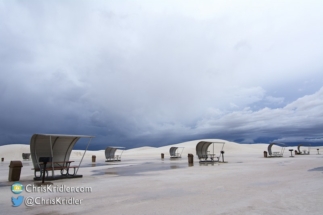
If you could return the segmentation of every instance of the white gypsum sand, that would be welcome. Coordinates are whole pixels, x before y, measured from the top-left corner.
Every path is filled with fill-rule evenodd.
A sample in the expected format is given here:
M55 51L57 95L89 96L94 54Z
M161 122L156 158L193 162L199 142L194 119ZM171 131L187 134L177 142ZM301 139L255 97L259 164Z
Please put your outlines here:
M81 205L38 205L30 207L23 205L16 207L11 206L11 197L18 195L11 193L11 186L14 182L8 182L8 176L10 160L21 160L23 164L20 180L23 185L34 184L32 166L32 161L22 161L21 153L29 152L29 145L10 145L0 146L0 157L4 157L5 161L0 163L0 214L92 214L322 214L323 208L323 173L323 155L317 155L316 148L311 150L311 155L297 155L291 159L288 149L297 147L287 147L283 158L263 158L263 151L267 150L267 144L239 144L226 141L224 159L229 162L211 165L199 165L195 152L197 140L158 148L150 147L143 147L124 151L121 162L109 163L105 162L104 149L97 151L87 151L78 173L84 176L81 178L52 181L55 186L92 187L92 193L29 193L25 191L19 195L27 197L40 197L44 199L59 197L83 199ZM169 160L169 150L171 146L185 147L181 159ZM83 150L74 150L71 155L71 160L79 161L83 155ZM194 156L194 166L188 167L187 156L191 152ZM91 156L96 154L96 164L92 166ZM161 159L160 153L165 154L165 160Z

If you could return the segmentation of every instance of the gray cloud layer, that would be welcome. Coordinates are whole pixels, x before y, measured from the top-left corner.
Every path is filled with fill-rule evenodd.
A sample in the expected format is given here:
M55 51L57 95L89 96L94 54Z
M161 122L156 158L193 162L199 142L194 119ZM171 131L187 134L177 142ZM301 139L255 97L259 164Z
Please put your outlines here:
M21 142L27 143L33 133L67 133L96 135L97 148L104 148L106 144L133 146L166 144L184 140L208 137L218 137L245 142L254 142L263 138L270 140L293 141L322 137L322 124L319 120L321 115L323 76L322 70L323 48L323 17L322 13L323 5L321 1L302 2L288 1L164 1L160 2L140 1L33 1L0 1L0 124L1 144Z

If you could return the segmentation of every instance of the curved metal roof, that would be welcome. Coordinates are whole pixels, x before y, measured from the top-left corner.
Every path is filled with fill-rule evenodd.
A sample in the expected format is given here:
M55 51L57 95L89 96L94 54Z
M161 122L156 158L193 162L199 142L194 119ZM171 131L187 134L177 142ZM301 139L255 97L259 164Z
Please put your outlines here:
M170 156L176 156L176 149L177 151L178 147L171 147L169 151L170 152Z
M113 159L115 158L115 154L118 149L123 149L126 147L117 147L109 146L111 147L107 147L105 150L105 153L106 159Z
M208 153L207 152L208 147L212 144L212 142L202 141L200 141L196 146L196 153L199 158L201 158L207 156Z
M112 147L108 147L105 149L105 153L106 159L113 159L115 157L115 153L117 149L117 148Z
M302 146L306 146L311 147L311 144L309 143L302 143L297 146L298 152L300 152L300 147Z
M68 161L72 150L77 141L81 138L91 138L94 136L76 135L71 135L51 134L35 134L31 137L30 144L30 149L32 161L35 168L39 166L38 163L40 157L52 157L52 162L59 161Z
M268 154L271 155L272 155L272 153L271 149L273 145L281 146L282 147L286 147L286 144L277 142L272 142L274 143L270 143L268 146Z
M199 159L207 157L208 153L208 149L211 144L223 144L222 149L220 150L224 150L223 149L225 142L214 142L204 141L200 141L196 146L196 153Z

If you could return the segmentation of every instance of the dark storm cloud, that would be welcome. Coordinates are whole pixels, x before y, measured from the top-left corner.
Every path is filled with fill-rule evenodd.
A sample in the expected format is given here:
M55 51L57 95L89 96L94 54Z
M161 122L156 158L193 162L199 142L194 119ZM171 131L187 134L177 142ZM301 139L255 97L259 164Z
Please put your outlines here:
M303 3L291 1L249 1L245 2L213 1L196 2L192 1L166 1L160 2L140 1L29 1L1 1L0 6L0 136L0 144L17 143L28 143L32 133L67 133L96 135L92 148L101 149L110 144L130 147L147 145L158 146L191 139L212 137L252 142L262 137L277 139L296 137L300 139L320 137L322 125L317 119L321 113L322 85L323 30L322 1Z

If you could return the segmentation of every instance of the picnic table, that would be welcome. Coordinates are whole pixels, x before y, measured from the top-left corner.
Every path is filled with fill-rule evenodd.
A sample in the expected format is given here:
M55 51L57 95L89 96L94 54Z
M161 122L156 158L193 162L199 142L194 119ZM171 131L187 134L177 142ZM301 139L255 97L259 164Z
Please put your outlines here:
M39 162L39 168L33 168L35 176L36 177L37 177L37 173L35 172L40 172L40 176L41 178L44 171L48 177L48 171L52 171L52 175L54 176L54 170L60 170L62 176L71 176L75 175L75 169L79 166L71 166L71 163L75 161L54 161L56 162L49 162L50 166L46 166L46 167L45 171L42 166L45 164L43 162ZM73 169L73 173L71 175L70 170L71 169ZM52 166L52 163L53 163L54 166Z
M275 156L282 156L282 153L278 152L272 152L272 155Z

